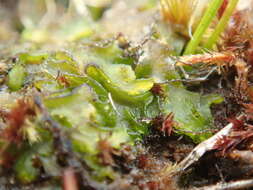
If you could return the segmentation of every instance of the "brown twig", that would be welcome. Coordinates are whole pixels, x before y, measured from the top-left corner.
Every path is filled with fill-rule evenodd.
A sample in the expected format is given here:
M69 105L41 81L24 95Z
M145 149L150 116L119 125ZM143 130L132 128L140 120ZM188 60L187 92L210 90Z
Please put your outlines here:
M195 188L191 190L233 190L244 189L248 188L253 187L253 179L248 179L250 180L244 180L236 181L225 183L219 183L215 185L207 186L199 188Z
M235 60L235 56L233 53L229 52L212 52L214 53L197 54L193 55L181 56L179 60L177 61L176 65L178 66L193 65L201 63L221 66L222 65L227 64L234 61Z
M234 123L230 123L214 135L205 141L204 141L195 147L192 151L184 160L180 162L177 168L177 170L178 172L183 171L189 167L191 165L196 162L207 152L211 150L215 149L215 148L217 144L220 140L221 139L229 135L233 128ZM238 119L240 119L244 116L239 116Z
M63 180L63 190L76 190L80 189L78 187L77 180L75 175L75 171L71 168L68 168L64 170L63 177L62 176Z

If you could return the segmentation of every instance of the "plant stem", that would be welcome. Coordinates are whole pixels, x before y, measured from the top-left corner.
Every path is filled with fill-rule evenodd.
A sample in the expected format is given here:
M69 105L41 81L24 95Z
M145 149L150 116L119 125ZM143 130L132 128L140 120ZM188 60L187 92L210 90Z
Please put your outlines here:
M215 44L217 41L220 35L225 29L232 14L238 2L238 0L230 0L224 13L214 31L211 36L208 40L204 47L208 49L212 49Z
M195 32L192 38L188 44L184 52L184 55L190 54L194 54L196 50L196 49L200 42L204 33L210 24L214 17L215 17L218 10L223 2L223 0L212 0L209 5Z

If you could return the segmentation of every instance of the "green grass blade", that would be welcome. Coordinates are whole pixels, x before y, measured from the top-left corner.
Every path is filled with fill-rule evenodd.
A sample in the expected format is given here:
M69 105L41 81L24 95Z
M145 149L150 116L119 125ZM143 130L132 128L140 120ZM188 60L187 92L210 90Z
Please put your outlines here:
M238 0L230 0L228 5L223 15L215 29L211 36L208 40L204 47L208 49L212 49L215 44L217 41L221 33L224 32L225 29L234 10L235 9L238 2Z
M218 10L223 2L223 0L212 0L209 5L195 32L192 38L188 44L184 52L184 55L190 54L194 54L202 38L204 33L216 15Z

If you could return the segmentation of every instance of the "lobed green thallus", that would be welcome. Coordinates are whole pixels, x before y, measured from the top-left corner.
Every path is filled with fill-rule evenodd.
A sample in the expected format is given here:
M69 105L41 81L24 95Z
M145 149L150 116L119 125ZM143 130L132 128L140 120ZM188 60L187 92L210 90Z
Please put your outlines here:
M24 25L20 32L18 43L1 46L2 53L0 59L1 65L7 63L5 68L0 68L0 109L18 111L18 116L22 115L22 108L17 109L17 100L29 100L28 116L16 126L10 121L8 115L5 120L0 117L0 123L4 132L5 128L13 128L22 138L17 144L4 136L0 136L0 147L3 152L0 156L2 166L12 156L10 167L20 182L25 184L40 181L43 176L50 178L49 188L56 189L61 189L62 174L64 169L63 165L65 157L57 152L59 148L55 139L57 135L53 131L60 133L70 154L82 162L86 169L91 178L102 184L121 178L117 163L104 163L102 157L105 148L100 146L102 142L106 142L110 151L121 152L126 146L132 149L131 154L136 154L136 143L142 143L155 129L159 135L168 135L166 131L162 131L162 126L154 126L158 118L164 118L173 112L172 136L183 136L195 143L200 143L213 135L214 121L210 107L223 101L222 96L215 94L203 94L191 91L180 81L184 73L183 68L187 72L184 76L188 75L193 78L201 77L203 72L198 66L176 67L174 56L179 56L183 54L194 54L202 48L214 49L232 14L239 0L230 0L221 18L217 20L217 12L224 0L210 0L199 23L194 24L193 38L189 40L187 31L182 32L193 17L183 14L177 17L178 9L193 5L195 1L189 0L187 4L182 4L182 0L164 0L170 3L172 18L179 22L175 25L163 20L157 20L151 24L158 5L158 0L149 0L126 3L127 9L118 15L120 21L127 18L126 35L122 34L108 39L118 28L114 18L108 15L113 14L118 7L110 0L105 5L97 6L93 1L84 9L85 14L81 13L76 1L69 6L60 4L60 9L54 12L58 18L46 19L52 12L48 12L41 22L36 21L37 17L41 17L44 8L34 9L34 15L22 10L26 14L19 20L34 24ZM210 36L206 39L206 31L213 26L214 21L218 22ZM128 15L129 11L133 6L137 10ZM32 0L24 4L23 8L33 3ZM190 8L188 12L200 11L195 8ZM58 4L64 1L52 1ZM52 123L60 128L53 128ZM182 30L181 24L186 25Z
M109 45L93 47L89 45L82 49L69 48L69 53L62 51L57 51L50 53L35 51L18 54L19 60L10 71L8 77L8 86L10 90L19 93L21 97L26 95L21 90L36 88L39 93L45 106L53 120L60 124L70 140L74 151L85 161L92 170L92 177L97 180L102 180L106 177L113 179L118 175L111 167L102 164L97 156L101 152L98 148L98 142L102 139L106 139L115 149L121 149L122 143L133 146L136 141L142 141L143 137L147 135L152 127L151 123L141 122L142 118L154 118L161 114L165 116L173 111L177 125L174 130L176 135L183 135L187 136L197 143L208 138L211 134L210 130L213 126L213 120L210 109L210 104L219 103L223 100L220 96L212 94L204 96L198 93L190 92L179 82L162 85L164 96L160 97L151 93L151 89L157 80L164 80L181 78L174 67L170 67L170 63L166 59L158 60L148 56L133 69L134 59L124 55L124 50L118 47L117 41L113 41ZM49 176L59 176L60 170L53 152L53 143L52 134L44 128L44 123L41 116L37 115L34 120L30 122L29 128L34 130L40 140L31 142L28 134L22 146L14 149L21 152L15 164L15 169L18 179L25 184L36 180L40 172L33 164L34 154L41 160L42 167Z

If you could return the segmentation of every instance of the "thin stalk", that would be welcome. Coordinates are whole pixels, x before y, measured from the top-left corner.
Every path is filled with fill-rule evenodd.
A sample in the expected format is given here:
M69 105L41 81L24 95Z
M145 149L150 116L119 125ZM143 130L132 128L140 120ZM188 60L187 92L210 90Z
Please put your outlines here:
M235 9L238 2L238 0L230 0L224 13L223 14L223 15L215 29L211 36L208 40L204 47L207 49L212 49L215 44L217 41L221 33L224 32L225 29L234 10Z
M190 54L194 54L202 38L204 33L216 15L218 10L223 2L223 0L212 0L209 5L195 32L189 43L188 43L186 48L184 52L184 55Z

